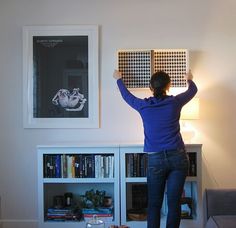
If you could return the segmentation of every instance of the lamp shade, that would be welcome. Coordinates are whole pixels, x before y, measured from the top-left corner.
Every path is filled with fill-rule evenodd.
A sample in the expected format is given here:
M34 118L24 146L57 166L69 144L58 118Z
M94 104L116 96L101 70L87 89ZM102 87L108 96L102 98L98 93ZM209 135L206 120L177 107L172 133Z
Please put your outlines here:
M180 119L185 120L194 120L199 119L199 98L193 98L192 100L187 103L187 104L183 106L181 113Z

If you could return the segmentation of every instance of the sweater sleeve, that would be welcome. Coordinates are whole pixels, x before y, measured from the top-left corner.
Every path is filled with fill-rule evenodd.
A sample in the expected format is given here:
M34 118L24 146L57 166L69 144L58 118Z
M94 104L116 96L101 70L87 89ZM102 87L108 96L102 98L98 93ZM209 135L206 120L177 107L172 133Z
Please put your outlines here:
M118 87L122 97L126 103L136 110L138 111L141 107L143 100L139 98L138 98L131 93L130 92L126 87L122 80L123 79L118 79L117 82Z
M182 106L189 102L196 94L198 90L196 85L192 80L188 80L188 85L189 83L188 89L184 92L177 95L176 98L180 104L180 106Z

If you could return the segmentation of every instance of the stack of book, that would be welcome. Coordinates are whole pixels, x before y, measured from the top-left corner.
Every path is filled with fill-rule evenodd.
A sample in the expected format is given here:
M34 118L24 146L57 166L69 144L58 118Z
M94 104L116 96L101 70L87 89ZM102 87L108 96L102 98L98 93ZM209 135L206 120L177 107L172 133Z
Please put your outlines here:
M113 208L111 207L101 207L97 208L84 208L83 207L82 212L84 219L85 222L90 221L93 217L95 215L104 222L112 222L113 220Z
M47 221L48 220L60 221L71 220L77 220L79 219L77 215L76 215L72 209L62 208L64 209L48 208L46 216Z

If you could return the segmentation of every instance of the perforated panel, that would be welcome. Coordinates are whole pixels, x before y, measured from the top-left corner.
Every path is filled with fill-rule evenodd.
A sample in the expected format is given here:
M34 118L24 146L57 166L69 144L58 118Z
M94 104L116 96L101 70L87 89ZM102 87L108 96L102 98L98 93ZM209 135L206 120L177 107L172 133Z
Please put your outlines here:
M132 50L124 50L118 51L118 68L122 75L123 80L127 88L149 88L149 83L152 73L157 71L162 70L169 74L171 78L172 87L186 87L187 85L185 75L188 70L188 51L185 49L157 49L153 50L138 50L140 51Z
M187 50L173 50L169 49L171 50L154 50L154 72L159 71L157 70L162 70L169 74L170 78L171 76L171 81L172 87L186 87L187 85L185 77L185 75L188 70L188 54Z
M124 50L126 51L118 51L118 68L121 73L122 71L122 77L124 82L128 89L129 88L145 88L149 87L149 83L150 79L152 66L151 62L152 60L151 55L151 51L147 50L141 51L128 51Z

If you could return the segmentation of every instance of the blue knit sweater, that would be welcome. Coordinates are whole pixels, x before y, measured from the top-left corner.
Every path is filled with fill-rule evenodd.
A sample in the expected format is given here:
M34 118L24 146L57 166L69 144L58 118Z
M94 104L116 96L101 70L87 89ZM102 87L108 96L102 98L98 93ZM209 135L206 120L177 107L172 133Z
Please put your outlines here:
M197 92L197 88L194 82L191 80L187 81L189 85L186 91L175 96L167 96L163 99L164 98L159 98L151 97L143 99L138 98L132 94L128 90L120 78L117 82L118 87L124 100L133 108L138 111L141 116L143 122L144 132L144 152L157 152L165 150L179 149L184 148L184 143L181 136L180 131L180 127L179 122L180 114L182 107L194 97Z

